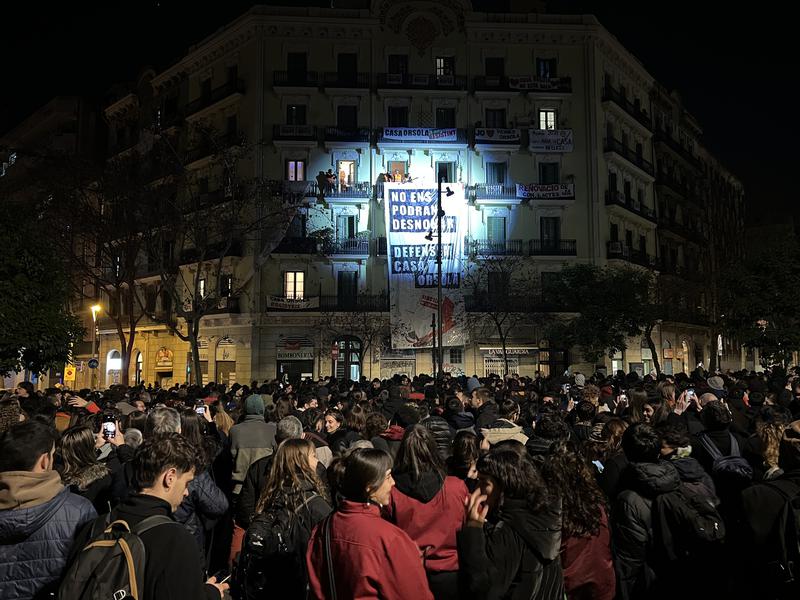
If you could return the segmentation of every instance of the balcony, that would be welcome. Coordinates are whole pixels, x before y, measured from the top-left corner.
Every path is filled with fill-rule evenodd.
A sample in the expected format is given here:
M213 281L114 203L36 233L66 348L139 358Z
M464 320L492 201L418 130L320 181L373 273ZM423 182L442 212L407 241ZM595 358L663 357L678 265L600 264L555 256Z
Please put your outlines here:
M626 198L622 192L611 190L607 190L605 194L605 206L619 206L653 223L657 223L655 211L636 200L630 197Z
M479 256L524 256L523 243L521 239L499 241L484 239L465 239L464 249L466 253L473 253Z
M236 296L222 297L216 306L207 310L205 314L207 315L228 314L240 314L240 298Z
M674 174L664 170L659 170L656 177L656 185L666 186L667 187L682 198L686 198L689 192L688 187L685 182L678 181Z
M606 138L604 145L604 152L613 152L621 156L648 175L654 176L654 169L653 164L645 159L639 154L623 145L620 141L613 138Z
M488 184L476 184L473 189L474 191L474 197L476 201L487 200L516 200L516 185Z
M619 241L609 241L607 244L607 259L612 260L624 260L628 262L649 268L655 268L657 264L656 258L647 254L646 252L632 248Z
M323 251L325 255L332 256L340 255L347 256L369 256L370 239L366 238L345 238L347 239L333 240L325 244Z
M369 73L353 73L331 72L327 72L323 74L323 86L326 88L349 88L366 89L370 88L370 77Z
M541 294L524 294L492 293L479 291L474 294L464 296L466 312L508 312L525 313L556 312L568 310L564 307L558 307L554 302L548 302Z
M327 127L324 130L324 140L327 142L353 142L368 143L370 140L370 128L353 128Z
M473 81L473 90L478 91L501 91L541 93L572 93L571 77L564 77L548 78L527 76L519 77L495 76L474 76Z
M466 90L466 77L457 75L410 74L403 74L382 73L378 75L377 87L380 89L416 89L435 90L439 89L448 90Z
M607 84L603 89L602 102L610 101L616 104L637 121L649 131L653 130L652 120L649 114L637 103L632 102L618 90Z
M240 95L245 93L245 85L244 80L239 79L227 82L216 88L206 95L204 95L186 105L184 113L188 117L217 103L233 95L238 94Z
M316 71L297 72L277 71L273 71L273 86L278 87L319 87L319 77Z
M666 216L660 216L658 220L659 228L692 242L699 244L703 244L708 240L706 235L698 226L679 223L675 220Z
M699 159L686 147L673 137L671 133L663 128L656 128L654 141L665 145L670 148L673 152L682 158L693 167L697 169L702 168L702 164Z
M285 237L272 252L274 254L311 254L316 253L318 245L318 240L313 237Z
M371 198L373 193L373 185L369 182L356 182L349 184L339 185L338 183L324 192L325 200L348 199L353 199L366 200ZM311 197L317 197L319 194L319 186L317 181L308 182L308 188L306 192L306 196Z
M353 297L343 296L320 296L320 310L325 311L358 312L387 312L389 309L389 298L387 294L371 295L361 294Z
M561 239L559 240L529 240L529 256L577 256L577 244L576 240Z
M466 145L468 142L466 129L456 128L401 127L386 127L375 130L378 143L387 144L422 145L434 145L451 144Z
M317 127L309 125L285 125L275 124L273 127L273 140L280 141L317 141Z
M244 143L244 135L240 132L233 131L223 135L209 139L205 138L197 144L189 149L186 154L185 164L187 165L216 154L219 154L228 149Z

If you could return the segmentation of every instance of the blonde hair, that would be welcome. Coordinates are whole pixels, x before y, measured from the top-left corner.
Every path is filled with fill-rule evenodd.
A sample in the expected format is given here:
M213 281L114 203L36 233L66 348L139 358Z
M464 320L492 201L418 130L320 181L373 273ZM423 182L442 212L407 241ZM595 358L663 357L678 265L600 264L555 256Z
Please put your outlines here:
M226 412L223 403L219 402L217 407L217 411L213 418L214 421L219 431L223 432L226 436L230 434L231 429L235 423L231 416Z

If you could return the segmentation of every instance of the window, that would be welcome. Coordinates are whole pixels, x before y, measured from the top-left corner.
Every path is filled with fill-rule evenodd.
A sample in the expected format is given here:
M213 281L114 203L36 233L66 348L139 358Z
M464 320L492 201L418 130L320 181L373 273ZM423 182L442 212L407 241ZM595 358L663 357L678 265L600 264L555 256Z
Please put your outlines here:
M617 224L613 223L610 226L610 240L613 242L617 242L619 239L619 227Z
M355 304L358 290L358 273L355 271L339 271L337 277L339 303L344 305L351 304Z
M500 57L487 57L485 60L485 72L486 76L502 77L505 75L504 62L504 58Z
M547 79L556 77L556 70L557 60L554 58L536 58L536 72L538 77Z
M438 107L436 110L436 128L454 128L456 125L456 113L455 108L449 107Z
M303 52L289 52L287 55L287 70L290 78L296 77L299 79L304 79L307 72L307 53Z
M452 364L459 364L463 363L463 348L449 348L449 362Z
M630 230L626 229L625 234L626 247L631 248L633 247L633 232Z
M230 83L235 83L238 79L238 65L230 65L227 70L227 81Z
M229 297L232 292L232 285L233 281L232 274L227 274L223 273L220 277L219 290L220 297Z
M613 172L609 171L608 176L608 188L612 195L615 195L617 191L617 174Z
M641 207L642 206L643 206L645 202L645 191L643 187L638 187L637 192L637 199Z
M201 82L201 95L204 99L210 97L212 88L211 87L211 78L207 78Z
M487 239L491 242L505 243L506 237L506 221L505 217L488 216L487 219Z
M640 235L639 238L639 248L640 252L645 253L646 253L647 247L646 235Z
M389 106L387 110L387 126L392 127L408 127L409 117L409 108L406 106Z
M509 286L509 275L510 274L498 271L489 271L487 274L487 288L488 295L496 297L501 296L505 296L508 294Z
M337 108L337 126L340 128L349 129L353 129L357 128L357 106L353 105L339 105Z
M436 162L437 181L450 182L455 182L455 162L441 161L443 162Z
M451 76L455 74L455 56L447 56L445 57L436 57L435 61L436 75L437 77L446 76Z
M226 120L226 133L230 135L235 135L238 130L238 119L236 115L229 115Z
M623 186L624 195L626 202L628 202L632 199L631 188L631 183L629 180L625 180Z
M560 239L561 223L561 217L540 217L540 234L543 247L551 247L558 244Z
M493 109L487 108L485 111L485 124L487 128L506 128L506 109Z
M286 160L286 181L305 181L306 177L306 160Z
M388 56L388 73L393 74L399 74L404 75L408 73L408 55L393 54Z
M559 163L551 162L539 164L539 183L543 185L555 184L559 183Z
M284 298L291 300L304 300L304 272L300 271L288 271L284 273Z
M486 162L486 184L505 184L506 180L507 163L503 162Z
M201 278L198 283L198 288L199 297L203 299L206 295L206 280L205 278Z
M346 240L355 238L356 232L356 217L352 215L337 215L336 220L336 238L339 240Z
M289 104L291 105L287 105L286 114L286 125L306 125L306 105Z
M357 74L357 54L353 53L340 53L337 57L337 61L338 75L341 80L349 80L354 81Z
M555 130L557 127L557 117L555 109L540 109L539 112L539 129L544 130Z

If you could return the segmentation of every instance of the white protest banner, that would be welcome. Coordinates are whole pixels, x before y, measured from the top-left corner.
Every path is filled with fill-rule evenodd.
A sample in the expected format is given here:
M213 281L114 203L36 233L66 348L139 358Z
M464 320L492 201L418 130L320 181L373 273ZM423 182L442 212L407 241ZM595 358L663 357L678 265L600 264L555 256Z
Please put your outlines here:
M519 143L521 134L520 129L486 128L475 128L475 142L498 142Z
M529 129L529 146L530 150L538 152L572 152L573 146L573 129L555 130Z
M388 182L384 186L389 267L390 317L393 349L432 348L433 334L430 318L437 313L437 190L435 186L423 187L419 184ZM443 183L441 189L455 192L450 196L442 195L442 207L445 214L442 219L442 326L443 346L460 346L466 342L466 314L461 284L463 269L463 245L467 230L467 204L463 184Z
M431 128L410 128L406 127L392 128L383 128L383 137L385 140L408 141L437 141L446 142L450 141L454 142L457 141L457 130L454 128L441 129Z
M522 184L516 183L516 197L530 199L574 199L575 195L574 190L574 184Z
M270 295L266 297L266 302L267 308L270 308L286 310L302 310L315 308L319 308L319 297L315 297L302 299L289 299L279 296Z

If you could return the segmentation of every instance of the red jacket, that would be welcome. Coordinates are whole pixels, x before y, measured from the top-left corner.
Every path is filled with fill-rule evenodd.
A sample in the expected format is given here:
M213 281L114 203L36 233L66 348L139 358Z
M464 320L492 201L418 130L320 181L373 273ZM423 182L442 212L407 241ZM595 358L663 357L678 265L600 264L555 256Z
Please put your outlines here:
M331 550L337 598L359 600L406 600L412 598L416 600L433 600L417 546L402 530L381 518L379 509L376 505L344 501L332 518L331 527ZM313 529L306 556L309 577L310 599L323 600L330 599L328 571L325 553L324 530L327 518Z
M444 482L437 476L430 474L435 477L435 487L425 486L425 476L419 481L408 484L398 474L397 486L392 489L391 501L387 509L386 517L408 534L424 555L424 567L429 572L458 571L458 559L456 534L462 527L465 515L464 500L469 494L465 482L455 477L446 477Z
M615 597L616 581L610 546L610 537L607 514L604 508L600 506L601 520L598 535L583 537L563 537L561 557L566 595L569 600L611 600Z

